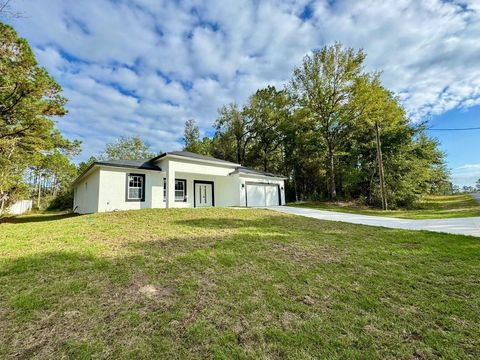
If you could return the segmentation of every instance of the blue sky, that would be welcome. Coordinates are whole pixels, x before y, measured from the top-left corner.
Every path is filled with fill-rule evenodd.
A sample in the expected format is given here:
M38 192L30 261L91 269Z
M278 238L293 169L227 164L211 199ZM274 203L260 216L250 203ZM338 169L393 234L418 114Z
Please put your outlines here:
M120 136L139 135L149 142L155 151L180 149L184 121L194 117L204 134L209 132L219 106L232 102L242 103L258 88L268 85L283 86L290 78L293 67L299 64L306 53L338 40L348 46L364 49L367 54L366 69L381 70L383 84L398 94L413 121L429 120L432 126L442 128L475 127L480 125L480 0L384 0L336 0L265 0L259 1L237 0L224 1L100 0L13 0L14 9L23 13L23 17L9 20L21 35L29 40L39 60L63 87L68 103L69 115L58 121L58 126L67 137L83 140L83 152L78 161L101 151L105 144ZM465 132L430 132L442 142L455 183L462 185L471 184L480 176L480 131Z

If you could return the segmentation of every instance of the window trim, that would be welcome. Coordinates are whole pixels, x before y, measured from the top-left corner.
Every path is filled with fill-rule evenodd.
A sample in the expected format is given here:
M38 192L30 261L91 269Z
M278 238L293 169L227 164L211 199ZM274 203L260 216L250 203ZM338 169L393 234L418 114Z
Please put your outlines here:
M126 177L125 196L125 201L128 202L144 202L145 200L145 186L146 188L145 174L133 173L126 173ZM128 195L129 195L129 177L132 176L138 176L142 178L142 184L141 199L130 199Z
M185 179L181 179L175 178L175 184L177 181L185 183L184 184L184 196L183 200L177 200L175 195L175 202L187 202L187 180ZM174 195L176 190L174 188Z
M167 200L167 179L165 176L163 179L163 202L166 202Z
M184 179L175 178L174 183L175 186L175 182L180 181L184 183L184 196L183 200L178 200L176 199L173 201L178 202L187 202L187 181L188 180ZM168 182L166 177L164 177L164 192L163 201L166 202L167 200L167 186ZM175 193L175 188L174 190L174 195Z

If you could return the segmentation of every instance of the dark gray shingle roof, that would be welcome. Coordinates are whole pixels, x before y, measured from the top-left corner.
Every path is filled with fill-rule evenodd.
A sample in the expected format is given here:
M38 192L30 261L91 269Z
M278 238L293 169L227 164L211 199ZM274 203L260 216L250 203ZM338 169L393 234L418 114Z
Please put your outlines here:
M161 168L157 166L147 159L141 159L139 160L113 160L97 161L93 163L81 174L72 182L72 185L76 184L88 171L96 165L107 166L128 168L150 170L161 171Z
M149 159L143 159L139 160L112 160L98 161L93 164L108 166L114 166L134 168L143 169L154 170L161 171L161 168L152 163Z

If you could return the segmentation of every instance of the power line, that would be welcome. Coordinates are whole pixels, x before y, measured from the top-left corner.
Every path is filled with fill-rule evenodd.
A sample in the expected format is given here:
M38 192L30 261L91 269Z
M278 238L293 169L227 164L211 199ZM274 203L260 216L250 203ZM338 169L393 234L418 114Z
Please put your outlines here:
M480 127L473 127L469 128L429 128L426 130L435 131L461 131L476 130L480 130Z

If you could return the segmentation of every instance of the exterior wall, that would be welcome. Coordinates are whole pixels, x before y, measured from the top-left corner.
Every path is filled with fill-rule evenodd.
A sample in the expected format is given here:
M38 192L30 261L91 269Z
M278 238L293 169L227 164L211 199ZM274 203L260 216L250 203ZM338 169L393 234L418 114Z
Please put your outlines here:
M261 183L276 184L280 186L281 205L285 205L285 189L284 180L276 179L271 179L264 177L259 177L244 175L239 175L240 187L243 183L245 186L240 193L240 206L246 206L246 187L245 182L256 182Z
M161 159L157 164L163 169L174 169L175 172L181 172L186 173L203 175L222 176L227 176L234 171L235 167L222 165L222 164L215 165L206 163L204 164L195 162L188 159L182 160L165 159Z
M174 208L194 207L194 196L193 181L196 180L214 181L214 190L215 206L239 206L239 192L238 188L232 188L235 183L234 177L228 175L233 172L235 167L226 165L218 164L201 163L185 159L175 159L168 158L159 160L158 165L167 172L167 189L168 187L166 206ZM187 182L187 201L183 202L174 201L174 179L185 179Z
M161 208L166 206L163 200L163 182L164 172L136 169L116 168L106 167L100 169L100 187L98 202L98 212L121 210L128 210L150 208ZM126 201L126 177L128 173L145 174L145 201Z
M216 199L215 206L221 207L240 206L240 199L241 187L239 177L236 173L227 177L218 178L218 180L215 184L215 195Z
M121 210L129 210L149 208L163 208L167 207L182 208L194 208L194 180L210 181L214 183L214 201L216 207L246 206L246 182L254 182L276 184L280 186L281 205L285 204L284 180L252 175L238 174L228 175L234 171L234 167L230 166L197 163L193 161L172 159L163 159L157 163L164 171L159 171L110 167L102 166L96 169L89 175L75 186L74 201L74 210L79 213L88 213ZM128 173L145 174L145 201L126 201L126 178ZM187 186L187 196L186 201L178 202L174 200L174 179L185 179ZM167 183L167 197L164 199L164 177Z
M98 169L93 171L90 175L80 181L74 188L74 212L82 214L90 213L94 213L98 211L99 190L100 170Z
M214 195L215 207L239 206L239 192L238 177L232 176L216 176L200 174L194 174L182 172L176 172L175 179L182 179L186 180L187 188L187 201L183 202L174 201L174 207L179 208L194 208L194 180L213 181L214 185Z

